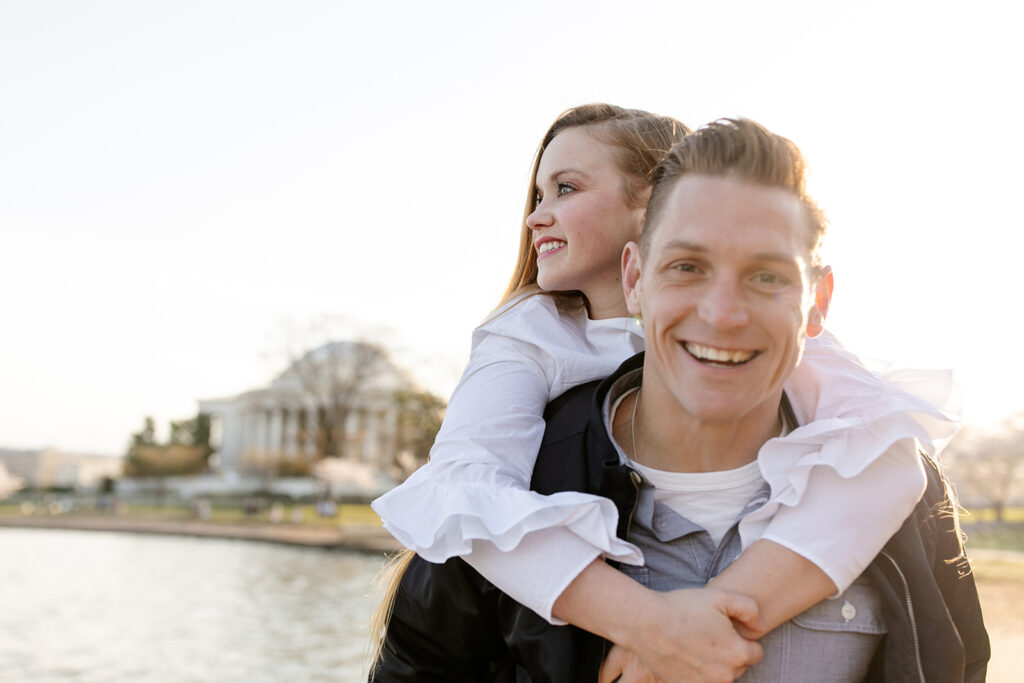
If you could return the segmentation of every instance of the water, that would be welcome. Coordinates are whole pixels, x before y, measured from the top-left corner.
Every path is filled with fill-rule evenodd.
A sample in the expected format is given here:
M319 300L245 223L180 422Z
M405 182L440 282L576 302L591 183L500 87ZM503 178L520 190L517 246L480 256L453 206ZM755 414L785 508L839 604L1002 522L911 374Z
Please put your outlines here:
M382 557L227 540L56 530L0 529L0 682L51 681L99 682L278 681L360 681L372 581L383 562Z

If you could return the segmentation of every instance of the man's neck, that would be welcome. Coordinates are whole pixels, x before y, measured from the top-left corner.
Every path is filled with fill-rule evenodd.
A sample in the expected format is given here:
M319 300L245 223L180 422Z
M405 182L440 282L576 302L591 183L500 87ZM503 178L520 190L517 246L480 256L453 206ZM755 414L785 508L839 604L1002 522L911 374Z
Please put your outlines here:
M635 462L656 469L679 472L707 472L737 469L755 460L760 449L766 441L779 435L782 425L779 415L779 404L768 403L734 421L716 422L702 420L686 411L672 398L665 400L655 391L645 392L641 389L624 398L612 419L613 436Z

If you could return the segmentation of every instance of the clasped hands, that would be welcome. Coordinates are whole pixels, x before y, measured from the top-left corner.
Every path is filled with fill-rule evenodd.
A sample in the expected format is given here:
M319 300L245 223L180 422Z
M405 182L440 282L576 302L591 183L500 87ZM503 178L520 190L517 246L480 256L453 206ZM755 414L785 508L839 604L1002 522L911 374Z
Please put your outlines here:
M623 624L622 637L618 638L603 663L599 683L625 683L726 682L734 680L762 658L762 648L755 638L764 634L759 618L757 603L749 597L709 587L695 589L683 589L657 594L631 624Z

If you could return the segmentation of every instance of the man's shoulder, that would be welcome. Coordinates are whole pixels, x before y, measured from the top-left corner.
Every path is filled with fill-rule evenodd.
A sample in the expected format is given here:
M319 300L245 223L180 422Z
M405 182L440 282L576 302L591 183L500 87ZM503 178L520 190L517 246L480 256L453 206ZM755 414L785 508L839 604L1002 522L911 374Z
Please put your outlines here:
M603 380L596 380L573 387L548 403L544 413L546 427L542 445L561 440L567 437L585 430L590 419L597 417L594 410L595 393Z
M546 428L532 476L531 489L546 494L561 491L577 491L593 493L615 499L625 490L630 494L634 491L629 485L629 470L620 464L618 454L609 436L602 417L602 404L611 386L619 377L642 366L643 358L642 353L627 360L611 375L603 380L589 382L572 388L550 402L544 414Z
M599 424L602 420L601 405L605 396L613 383L625 374L642 367L645 355L641 352L624 361L610 376L573 387L549 402L544 413L546 428L542 446L561 441L584 433L591 424Z
M544 415L546 427L532 475L531 488L541 493L548 494L560 491L586 491L591 457L600 457L601 444L593 444L588 435L592 432L592 422L599 419L599 414L593 408L600 381L594 381L572 388L549 403Z

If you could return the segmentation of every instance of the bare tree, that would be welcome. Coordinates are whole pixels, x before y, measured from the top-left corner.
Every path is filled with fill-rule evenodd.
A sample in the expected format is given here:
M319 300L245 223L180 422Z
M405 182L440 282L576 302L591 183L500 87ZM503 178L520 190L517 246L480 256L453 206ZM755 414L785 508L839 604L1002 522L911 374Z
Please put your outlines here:
M315 424L316 460L326 457L345 458L350 417L376 391L380 391L382 375L394 369L385 351L377 345L362 341L327 342L308 351L294 360L281 379L292 379L301 400L315 413L315 421L310 414L303 415L303 426L307 429L309 424Z
M303 476L314 474L317 464L325 458L335 458L381 468L395 476L403 476L423 460L436 432L444 406L441 400L419 389L411 377L394 363L382 340L383 331L371 336L340 319L326 317L306 326L284 325L279 331L288 338L278 346L277 361L285 350L286 369L266 388L246 393L247 413L255 416L256 445L251 468L270 476Z
M993 508L997 522L1004 522L1004 512L1019 490L1024 478L1024 412L1004 420L996 430L987 432L976 429L966 429L953 440L944 456L949 465L950 472L963 498Z

